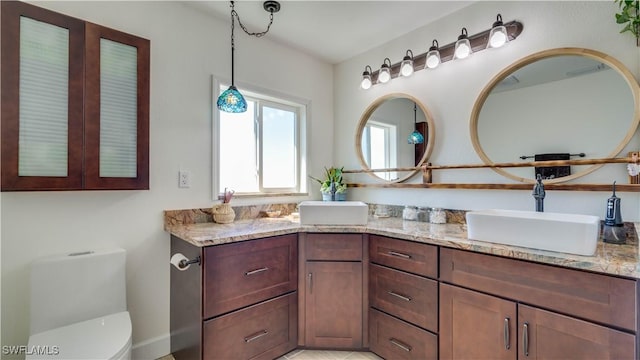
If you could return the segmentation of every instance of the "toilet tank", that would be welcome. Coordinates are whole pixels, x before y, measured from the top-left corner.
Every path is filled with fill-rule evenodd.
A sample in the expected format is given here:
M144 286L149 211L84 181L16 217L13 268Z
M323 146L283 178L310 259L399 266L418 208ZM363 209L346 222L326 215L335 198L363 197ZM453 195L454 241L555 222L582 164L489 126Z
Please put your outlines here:
M80 252L47 257L32 262L31 273L30 335L51 329L102 316L119 312L126 311L126 291L125 268L126 253L124 249L117 248L106 250Z

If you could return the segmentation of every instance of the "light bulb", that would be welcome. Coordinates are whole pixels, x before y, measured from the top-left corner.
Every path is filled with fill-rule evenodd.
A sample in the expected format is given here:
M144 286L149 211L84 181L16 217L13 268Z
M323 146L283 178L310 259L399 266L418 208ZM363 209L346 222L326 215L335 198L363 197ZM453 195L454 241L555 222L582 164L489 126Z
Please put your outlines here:
M459 59L463 59L469 56L471 52L470 44L469 43L467 38L466 41L462 40L457 42L456 44L455 53L455 58Z
M441 61L440 54L438 46L438 41L434 39L432 43L432 46L430 47L426 57L426 67L430 69L434 69L435 68L439 65Z
M381 83L387 83L391 78L390 72L388 67L384 67L380 69L378 76L378 81Z
M361 82L361 88L365 90L369 89L372 85L371 77L369 76L364 76Z
M503 25L502 27L492 28L491 33L489 41L489 46L492 48L498 48L506 44L507 40L506 30Z
M413 62L410 60L406 61L403 61L401 67L400 71L401 75L407 77L413 74L414 71Z

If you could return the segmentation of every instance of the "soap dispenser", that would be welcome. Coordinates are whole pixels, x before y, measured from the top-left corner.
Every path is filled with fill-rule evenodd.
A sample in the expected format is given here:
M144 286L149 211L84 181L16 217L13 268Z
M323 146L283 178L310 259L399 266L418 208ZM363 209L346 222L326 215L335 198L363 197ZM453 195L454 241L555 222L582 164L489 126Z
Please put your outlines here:
M626 239L626 232L624 229L624 224L621 215L621 199L615 195L615 186L616 182L614 180L613 187L613 192L612 197L608 198L603 231L603 241L609 243L620 244L624 244Z

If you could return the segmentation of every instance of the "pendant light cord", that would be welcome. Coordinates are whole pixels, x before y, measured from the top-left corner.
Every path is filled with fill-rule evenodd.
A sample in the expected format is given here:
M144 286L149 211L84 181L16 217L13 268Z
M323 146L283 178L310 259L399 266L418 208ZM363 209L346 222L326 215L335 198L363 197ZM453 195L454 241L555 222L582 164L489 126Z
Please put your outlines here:
M237 18L239 24L243 31L250 36L261 37L268 33L273 22L273 16L274 12L273 11L269 11L270 15L269 14L270 21L265 31L259 32L249 32L246 27L242 23L238 14L235 10L234 7L234 3L235 2L231 1L231 5L232 11L231 10L232 20L232 28L233 26L233 17Z
M231 17L232 21L231 26L231 68L232 66L231 73L231 86L234 87L234 53L235 49L234 32L235 25L234 18L234 14L238 15L237 14L234 9L234 3L235 2L231 1Z

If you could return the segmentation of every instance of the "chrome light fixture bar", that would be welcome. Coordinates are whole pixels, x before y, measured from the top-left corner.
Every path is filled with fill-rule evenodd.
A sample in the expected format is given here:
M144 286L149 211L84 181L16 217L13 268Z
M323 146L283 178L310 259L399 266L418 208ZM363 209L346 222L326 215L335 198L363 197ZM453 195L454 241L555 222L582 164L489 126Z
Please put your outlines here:
M506 36L505 43L516 39L523 32L523 23L514 20L506 23L502 23L502 17L498 13L497 20L492 27L481 32L467 36L470 46L471 53L475 53L493 47L490 43L491 35L497 31L502 31L502 26L506 32ZM432 50L436 50L440 58L438 63L435 58L428 63L435 64L434 68L443 63L454 59L454 53L457 40L443 46L438 47L438 43L435 39L428 51L420 54L413 57L413 66L414 72L426 69L433 69L427 63L428 55L436 56ZM401 66L403 61L388 65L389 74L390 76L388 81L401 76ZM368 73L372 84L380 83L379 78L380 70ZM387 64L387 58L385 58L385 64ZM365 71L362 82L364 82ZM384 72L388 71L385 67Z

